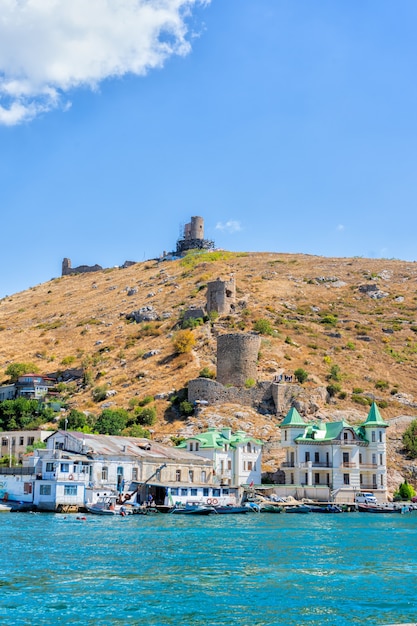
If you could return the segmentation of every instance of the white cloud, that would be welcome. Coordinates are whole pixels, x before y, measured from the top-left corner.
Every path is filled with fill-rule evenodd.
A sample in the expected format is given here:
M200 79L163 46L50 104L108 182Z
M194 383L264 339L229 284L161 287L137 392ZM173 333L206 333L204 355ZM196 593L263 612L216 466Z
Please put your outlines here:
M171 55L186 55L190 50L187 21L194 6L209 4L211 0L0 0L0 124L13 125L33 118L40 113L59 107L68 107L64 93L81 85L94 89L103 80L109 77L119 77L125 74L145 75L150 69L161 67Z
M218 230L225 231L232 234L236 232L241 231L242 229L240 222L235 220L229 220L225 223L219 221L216 225L216 229Z

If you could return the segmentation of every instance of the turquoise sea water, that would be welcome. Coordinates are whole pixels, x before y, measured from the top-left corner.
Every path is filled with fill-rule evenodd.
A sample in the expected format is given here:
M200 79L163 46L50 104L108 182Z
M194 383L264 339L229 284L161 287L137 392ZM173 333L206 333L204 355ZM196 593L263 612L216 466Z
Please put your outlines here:
M360 624L381 625L417 621L417 513L400 516L353 514L329 515L277 515L261 514L199 517L166 515L117 517L88 516L86 521L78 521L75 515L9 513L0 515L2 556L0 572L0 624L17 626L33 624L40 626L56 624L111 625L145 624L150 625L240 626L293 625L343 625Z

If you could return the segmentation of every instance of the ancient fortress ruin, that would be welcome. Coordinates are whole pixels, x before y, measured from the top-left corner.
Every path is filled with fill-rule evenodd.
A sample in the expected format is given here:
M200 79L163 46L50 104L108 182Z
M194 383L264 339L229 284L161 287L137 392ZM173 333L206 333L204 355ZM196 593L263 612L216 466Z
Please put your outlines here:
M219 278L214 281L208 283L207 288L207 302L206 306L208 314L215 312L221 315L227 315L233 313L235 308L236 292L236 287L234 277L227 281L224 281Z
M210 240L204 239L204 219L199 216L193 216L190 223L185 224L182 238L177 241L176 250L176 254L180 256L189 250L196 249L202 250L204 249L209 250L214 248L214 242Z

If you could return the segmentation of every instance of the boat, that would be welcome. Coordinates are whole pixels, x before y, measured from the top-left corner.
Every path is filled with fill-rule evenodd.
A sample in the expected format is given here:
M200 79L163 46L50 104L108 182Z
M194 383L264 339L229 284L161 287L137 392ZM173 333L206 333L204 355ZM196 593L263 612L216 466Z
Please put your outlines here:
M224 505L226 506L219 506L215 507L216 513L219 514L246 514L251 512L251 511L250 507L245 506Z
M0 513L5 512L10 512L12 507L11 505L7 504L0 503Z
M312 513L329 514L334 514L341 513L343 512L341 508L335 505L330 504L325 506L316 505L310 506L311 511Z
M184 506L175 506L170 512L170 514L196 515L205 515L216 514L217 512L215 508L211 506L202 505L198 504L190 504L188 503Z
M88 512L92 514L106 516L112 516L116 515L125 516L132 512L124 505L120 505L116 503L117 497L115 496L103 496L98 499L96 503L92 504L86 504L85 507Z
M311 507L306 505L295 505L293 506L289 506L285 507L285 513L298 514L307 514L311 513Z
M396 508L391 506L379 506L363 504L358 504L357 507L358 511L362 513L383 514L401 514L409 512L409 507L400 507Z
M282 512L282 508L279 506L275 504L267 503L261 503L260 508L260 512L263 513L267 513L278 514Z

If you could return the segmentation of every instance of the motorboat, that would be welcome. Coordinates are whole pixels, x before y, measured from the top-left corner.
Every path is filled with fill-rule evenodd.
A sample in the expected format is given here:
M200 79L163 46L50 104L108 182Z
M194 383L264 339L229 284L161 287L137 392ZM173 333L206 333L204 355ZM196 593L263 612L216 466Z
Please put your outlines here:
M98 499L96 503L92 504L86 504L85 507L89 513L97 515L113 516L116 515L125 516L131 513L131 511L125 505L117 503L117 496L103 496Z
M216 514L217 512L215 508L211 506L209 506L198 504L186 503L185 506L175 506L170 512L170 514L196 515L205 515Z

